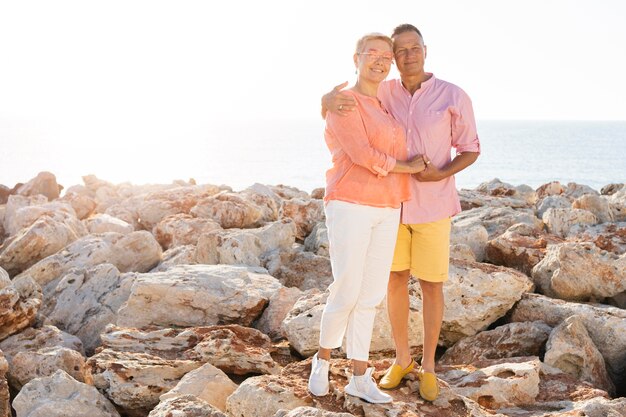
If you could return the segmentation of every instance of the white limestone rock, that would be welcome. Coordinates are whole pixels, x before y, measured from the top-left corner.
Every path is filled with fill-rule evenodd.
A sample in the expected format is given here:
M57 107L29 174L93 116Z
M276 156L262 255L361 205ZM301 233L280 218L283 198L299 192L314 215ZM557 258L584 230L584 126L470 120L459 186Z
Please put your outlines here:
M120 417L112 403L94 387L77 381L61 369L55 373L51 376L32 380L26 384L15 398L12 404L17 413L17 417Z
M615 393L615 387L609 377L606 368L604 359L591 339L580 316L571 316L566 319L553 330L548 340L544 360L546 364L556 367L578 379L590 382L593 386L613 394Z
M573 226L578 225L594 225L598 223L597 217L592 213L586 210L578 209L559 208L561 209L550 208L542 216L543 221L546 225L547 230L551 233L561 237L565 237Z
M224 265L179 265L171 268L166 271L142 274L135 279L127 302L118 311L117 325L128 327L139 327L154 325L163 327L182 326L194 326L237 323L247 326L259 317L271 297L281 286L276 279L266 274L264 269Z
M602 251L591 243L565 243L549 246L545 256L532 270L532 277L540 292L546 295L566 300L583 301L596 300L614 296L626 290L626 254L619 257L614 254Z
M263 254L276 249L289 250L295 242L296 227L294 222L288 219L271 223L258 229L235 229L210 232L199 237L197 247L197 259L199 263L212 265L219 264L260 266L259 257Z
M208 403L219 410L225 411L227 398L237 389L238 385L233 382L224 372L210 364L207 363L202 366L186 374L173 389L160 396L161 403L165 400L185 395L192 395Z

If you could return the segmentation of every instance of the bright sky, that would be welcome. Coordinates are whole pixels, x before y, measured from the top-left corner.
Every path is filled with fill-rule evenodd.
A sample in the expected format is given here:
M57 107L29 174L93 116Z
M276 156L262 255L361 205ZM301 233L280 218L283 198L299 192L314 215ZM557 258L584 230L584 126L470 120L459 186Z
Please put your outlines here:
M118 0L96 1L0 1L0 128L15 126L58 126L66 140L77 140L86 131L98 131L102 137L115 131L116 143L141 136L146 143L157 138L202 127L215 120L298 120L318 118L320 96L342 81L355 81L352 53L356 39L367 32L380 31L389 34L395 25L410 22L421 29L428 47L427 70L464 88L473 99L477 119L545 119L626 120L626 2L619 0L545 0L507 1L499 0L379 1L360 0L272 1L158 1Z

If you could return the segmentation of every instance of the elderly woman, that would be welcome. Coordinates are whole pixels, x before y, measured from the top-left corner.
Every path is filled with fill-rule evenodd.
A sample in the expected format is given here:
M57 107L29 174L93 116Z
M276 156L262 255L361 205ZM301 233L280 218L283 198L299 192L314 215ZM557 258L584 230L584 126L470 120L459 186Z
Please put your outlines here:
M357 83L347 91L357 101L357 110L344 117L329 113L326 118L325 140L332 155L333 167L328 170L325 200L326 221L330 246L330 256L334 280L329 288L330 294L321 319L320 348L312 360L312 369L308 386L311 393L317 396L326 395L329 391L328 373L331 350L340 346L346 335L347 358L352 359L353 375L345 389L346 393L373 403L386 403L392 400L389 395L380 391L372 377L373 368L367 366L376 308L385 296L400 217L400 204L410 198L409 175L425 169L424 159L420 155L407 162L407 148L404 130L387 111L376 97L379 84L388 75L393 57L391 38L375 32L358 39L354 60L358 75Z

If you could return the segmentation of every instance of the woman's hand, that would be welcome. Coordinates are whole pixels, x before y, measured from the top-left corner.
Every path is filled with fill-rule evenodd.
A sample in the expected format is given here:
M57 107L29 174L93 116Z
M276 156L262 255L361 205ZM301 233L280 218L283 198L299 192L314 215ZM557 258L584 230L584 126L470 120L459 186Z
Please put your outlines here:
M356 109L356 102L352 96L344 93L341 90L347 86L349 82L345 82L333 88L333 90L322 97L322 117L325 118L327 111L343 116L346 116Z
M425 157L422 155L417 155L411 159L407 162L409 166L410 171L408 171L412 174L416 174L425 170L427 165L426 164Z

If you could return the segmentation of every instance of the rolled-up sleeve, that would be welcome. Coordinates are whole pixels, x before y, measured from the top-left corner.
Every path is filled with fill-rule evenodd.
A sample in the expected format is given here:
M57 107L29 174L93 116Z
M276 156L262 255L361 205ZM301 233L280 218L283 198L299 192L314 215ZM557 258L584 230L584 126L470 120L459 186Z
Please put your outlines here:
M468 152L476 152L480 153L480 144L477 132L476 124L471 100L467 94L461 90L459 93L457 104L452 110L452 145L455 149L457 154Z
M360 114L357 110L344 117L335 115L331 113L327 114L326 122L327 128L333 139L337 141L341 149L349 158L352 162L365 168L374 174L380 176L385 176L396 166L396 159L389 155L379 151L370 145L365 127Z

